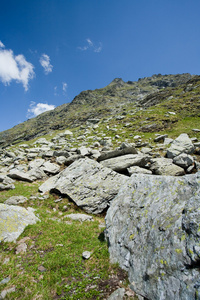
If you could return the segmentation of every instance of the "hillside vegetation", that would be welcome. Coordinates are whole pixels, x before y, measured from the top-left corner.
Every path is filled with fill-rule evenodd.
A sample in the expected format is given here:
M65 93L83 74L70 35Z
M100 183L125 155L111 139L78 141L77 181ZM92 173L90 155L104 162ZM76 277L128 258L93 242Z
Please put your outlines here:
M10 129L0 133L0 147L5 148L3 147L25 141L54 132L56 130L62 130L66 128L78 128L91 119L97 118L103 121L109 118L111 124L117 124L126 125L129 131L156 132L162 130L171 130L174 126L183 126L178 122L185 119L186 124L189 118L193 118L198 116L199 104L199 92L200 76L193 76L189 74L183 74L179 75L154 75L150 77L140 79L136 82L131 81L125 82L120 78L115 79L107 86L101 89L84 91L74 98L72 102L60 106L51 111L46 112L32 119L30 119ZM176 111L176 116L172 115L166 117L166 113L170 110ZM115 118L120 115L124 116L123 120L119 118ZM153 110L147 109L153 106Z

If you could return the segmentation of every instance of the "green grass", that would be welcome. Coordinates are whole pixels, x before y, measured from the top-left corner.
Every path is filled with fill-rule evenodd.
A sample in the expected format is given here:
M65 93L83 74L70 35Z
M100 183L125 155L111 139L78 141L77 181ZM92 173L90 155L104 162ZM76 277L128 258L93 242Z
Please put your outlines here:
M3 289L15 286L16 291L8 295L8 299L22 299L24 300L33 299L103 299L108 296L111 292L117 288L117 284L113 285L110 278L113 277L120 278L117 282L122 279L122 286L126 287L128 283L126 274L116 265L111 265L109 261L109 256L107 244L103 238L103 229L99 226L104 220L104 216L94 216L94 221L82 223L78 221L72 221L64 216L70 213L82 212L75 204L69 202L67 198L58 203L54 202L58 195L50 195L48 199L42 200L28 200L28 202L23 204L24 207L30 206L36 209L36 214L38 214L41 221L34 225L28 226L18 240L26 237L30 238L26 241L27 247L26 253L21 253L17 255L15 251L17 245L14 243L0 243L0 257L1 261L0 270L0 281L9 276L11 280L6 284L0 286L0 293ZM12 191L0 192L0 202L13 195L22 195L28 197L31 195L38 195L38 187L40 183L32 184L17 182L16 189ZM87 250L92 253L90 259L86 260L82 259L82 252ZM41 265L47 270L44 272L38 271ZM5 264L3 262L9 258L9 262ZM67 205L67 211L63 209Z
M14 196L18 196L23 195L23 196L28 198L32 195L34 195L37 193L38 189L38 188L41 184L40 182L34 183L29 183L17 181L15 181L15 189L2 192L0 192L0 203L2 203L7 199L10 197Z

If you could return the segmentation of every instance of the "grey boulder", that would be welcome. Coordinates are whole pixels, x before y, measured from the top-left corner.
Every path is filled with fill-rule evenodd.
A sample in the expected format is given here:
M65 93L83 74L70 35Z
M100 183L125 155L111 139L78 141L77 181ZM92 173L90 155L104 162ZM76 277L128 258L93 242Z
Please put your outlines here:
M110 202L116 195L121 185L125 183L128 177L117 173L88 158L84 158L76 161L64 170L58 174L55 178L51 178L44 183L39 189L41 192L47 191L48 187L52 191L61 193L68 196L72 200L80 207L88 213L97 214L101 213L109 206Z
M192 156L185 153L182 153L177 156L173 158L173 163L185 169L192 165L193 165L194 161L193 157Z
M121 149L117 149L108 151L103 151L99 157L98 156L98 161L102 161L108 159L120 156L128 154L137 154L137 150L132 146L127 146L129 147L125 147Z
M53 188L54 188L55 185L59 177L59 174L56 175L51 177L44 182L39 188L39 192L45 193L49 191Z
M191 140L187 134L183 133L184 134L179 135L179 137L175 139L172 143L170 147L167 151L167 157L169 158L173 158L176 156L177 156L182 153L190 154L194 153L195 148Z
M40 220L35 216L34 211L34 210L30 207L26 209L22 207L16 206L12 206L4 204L0 204L0 241L9 242L16 241L16 240L24 230L27 225L35 224L35 223Z
M131 166L133 167L128 168L128 172L130 176L135 173L140 174L147 174L151 175L152 173L152 171L147 169L136 166Z
M11 205L16 205L26 202L28 199L26 197L22 196L13 196L9 198L4 202L4 204Z
M125 289L123 288L119 288L113 292L107 299L108 300L123 300L125 295Z
M56 163L59 165L65 164L66 160L66 157L64 156L60 156L56 157Z
M10 170L10 171L8 175L10 178L19 180L24 181L32 182L33 181L27 172L21 171L17 169L14 169Z
M159 158L155 158L151 160L151 164L150 169L154 174L159 175L173 176L177 176L184 175L185 174L184 169L179 166L178 166L174 164L173 163L172 159L168 159L163 157Z
M54 174L54 175L58 173L60 170L60 168L57 164L49 162L50 161L46 161L43 165L43 171L50 174Z
M69 218L72 220L81 221L79 222L89 221L93 221L93 217L89 215L85 214L78 213L74 214L69 214L64 217Z
M112 202L106 216L106 235L108 242L111 262L114 263L118 262L121 267L128 271L131 288L138 294L148 299L165 300L183 300L199 299L200 287L199 281L200 273L199 269L200 259L200 235L199 231L200 217L200 172L193 175L187 175L180 178L168 176L150 176L139 174L132 175L126 183L120 189L118 194Z
M28 168L29 170L39 168L45 163L45 160L40 158L38 159L36 159L30 162Z
M141 154L126 154L128 155L124 155L108 159L104 160L100 162L104 167L110 168L115 171L117 172L124 171L128 168L132 166L135 166L144 167L150 159L150 156Z
M27 173L31 179L33 181L38 180L45 179L47 176L43 170L42 166L41 168L34 168L28 171Z
M14 183L14 179L13 181L12 179L5 175L0 175L0 191L6 190L15 189L15 187L13 183Z

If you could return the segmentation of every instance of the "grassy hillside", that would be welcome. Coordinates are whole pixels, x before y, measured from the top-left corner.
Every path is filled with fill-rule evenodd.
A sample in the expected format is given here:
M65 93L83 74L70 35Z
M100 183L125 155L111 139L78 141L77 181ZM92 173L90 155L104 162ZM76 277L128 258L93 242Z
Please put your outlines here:
M30 119L10 129L0 133L0 146L4 147L8 145L30 140L36 137L44 135L56 130L61 130L67 128L72 128L77 127L85 123L88 119L95 118L101 119L111 117L121 113L125 114L132 115L142 108L148 107L165 100L172 95L178 95L175 97L181 98L181 91L187 87L187 81L195 78L189 74L183 74L181 75L154 75L151 77L140 79L136 82L129 81L125 82L121 79L114 79L109 85L104 88L100 89L84 91L74 98L72 102L68 104L64 104L51 111L46 112L32 119ZM131 123L133 118L128 118ZM193 92L189 90L189 94L193 94ZM194 90L195 95L198 90ZM194 79L191 84L194 85ZM159 128L163 128L163 126L159 126Z

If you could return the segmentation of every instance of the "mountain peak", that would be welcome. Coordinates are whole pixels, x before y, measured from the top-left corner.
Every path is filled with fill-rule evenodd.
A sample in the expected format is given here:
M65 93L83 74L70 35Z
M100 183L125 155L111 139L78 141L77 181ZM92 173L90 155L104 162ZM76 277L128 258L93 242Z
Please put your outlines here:
M108 85L114 85L121 86L125 84L125 82L121 79L123 78L116 78Z

